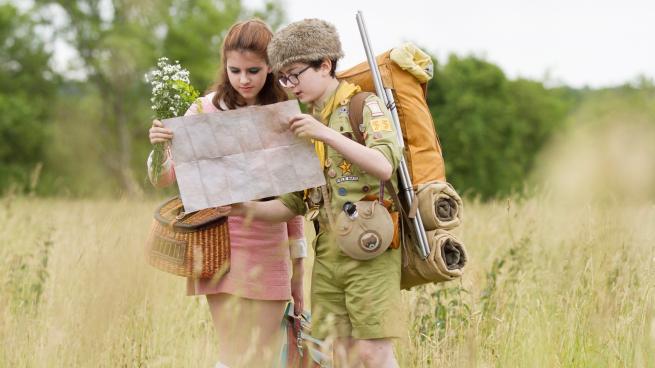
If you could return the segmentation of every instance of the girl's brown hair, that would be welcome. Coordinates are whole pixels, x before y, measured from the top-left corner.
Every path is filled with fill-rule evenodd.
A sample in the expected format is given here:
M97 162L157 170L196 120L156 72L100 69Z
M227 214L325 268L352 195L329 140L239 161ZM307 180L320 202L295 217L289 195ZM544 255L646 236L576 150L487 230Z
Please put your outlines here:
M249 51L262 58L269 64L267 52L267 47L273 35L269 27L262 21L258 19L245 20L235 24L229 29L224 39L221 51L221 60L217 82L210 90L217 91L211 102L220 110L225 110L221 105L221 100L228 109L233 109L246 105L246 101L241 96L232 86L229 81L226 61L227 53L234 51L242 52ZM288 99L287 95L279 84L275 80L273 73L268 73L265 83L261 90L257 96L257 103L264 105L284 101Z

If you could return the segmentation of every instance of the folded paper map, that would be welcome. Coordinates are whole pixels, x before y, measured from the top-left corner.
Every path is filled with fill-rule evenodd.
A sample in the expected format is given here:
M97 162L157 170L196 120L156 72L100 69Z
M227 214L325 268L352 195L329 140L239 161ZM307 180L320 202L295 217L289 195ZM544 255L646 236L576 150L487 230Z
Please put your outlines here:
M264 106L255 106L233 110L172 118L163 120L164 126L173 130L174 135L171 148L180 195L186 212L278 195L324 185L325 179L311 141L296 137L289 129L288 121L291 116L301 113L297 101L293 100Z

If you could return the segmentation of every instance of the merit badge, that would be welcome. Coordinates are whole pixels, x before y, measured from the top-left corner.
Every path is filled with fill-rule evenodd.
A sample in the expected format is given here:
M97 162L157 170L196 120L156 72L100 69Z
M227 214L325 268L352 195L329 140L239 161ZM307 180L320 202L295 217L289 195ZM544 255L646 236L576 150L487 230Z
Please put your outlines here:
M372 128L374 132L387 131L392 131L390 122L386 117L384 118L380 118L372 119L370 122Z
M327 173L330 178L332 178L336 177L336 170L335 172L334 168L330 168Z
M347 192L348 191L344 188L339 188L338 190L338 194L341 196L346 196Z
M375 134L374 132L373 138L376 140L382 139L383 137L383 135L381 133L377 132Z
M352 174L351 169L352 164L344 160L337 166L340 168L342 172L342 176L346 176L347 175Z
M336 178L336 183L339 184L345 182L350 182L359 181L359 177L357 176L343 176L337 179Z
M382 116L384 116L384 114L380 106L377 101L371 101L366 104L369 108L371 111L373 117Z

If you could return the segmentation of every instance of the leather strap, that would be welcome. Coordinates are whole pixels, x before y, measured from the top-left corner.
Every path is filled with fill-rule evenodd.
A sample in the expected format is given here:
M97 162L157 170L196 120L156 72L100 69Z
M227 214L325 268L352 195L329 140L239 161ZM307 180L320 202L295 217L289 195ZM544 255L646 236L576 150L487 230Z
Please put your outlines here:
M362 145L366 145L363 133L365 129L363 123L363 117L364 101L370 96L374 94L370 92L361 92L354 95L349 102L349 121L356 141ZM380 181L379 190L379 199L380 203L383 203L385 183L384 181Z
M374 95L370 92L361 92L354 95L351 99L349 103L349 119L356 141L365 146L365 141L361 127L363 123L363 114L364 102L369 96Z

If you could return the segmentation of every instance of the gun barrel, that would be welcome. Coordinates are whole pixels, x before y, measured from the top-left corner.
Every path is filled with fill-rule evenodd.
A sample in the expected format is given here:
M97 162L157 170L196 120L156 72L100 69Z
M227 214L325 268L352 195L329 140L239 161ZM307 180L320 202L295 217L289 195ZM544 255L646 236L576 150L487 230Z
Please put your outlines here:
M392 90L384 88L380 72L372 48L364 20L362 11L358 11L356 15L356 19L371 72L377 95L383 100L385 104L391 111L393 122L397 132L399 132L398 143L404 149L404 143L402 139L402 132L398 115L396 109ZM430 250L420 214L417 212L415 217L411 219L412 225L416 241L417 250L422 259L427 259ZM413 188L408 168L403 155L400 164L400 184L402 193L410 208L416 197Z

